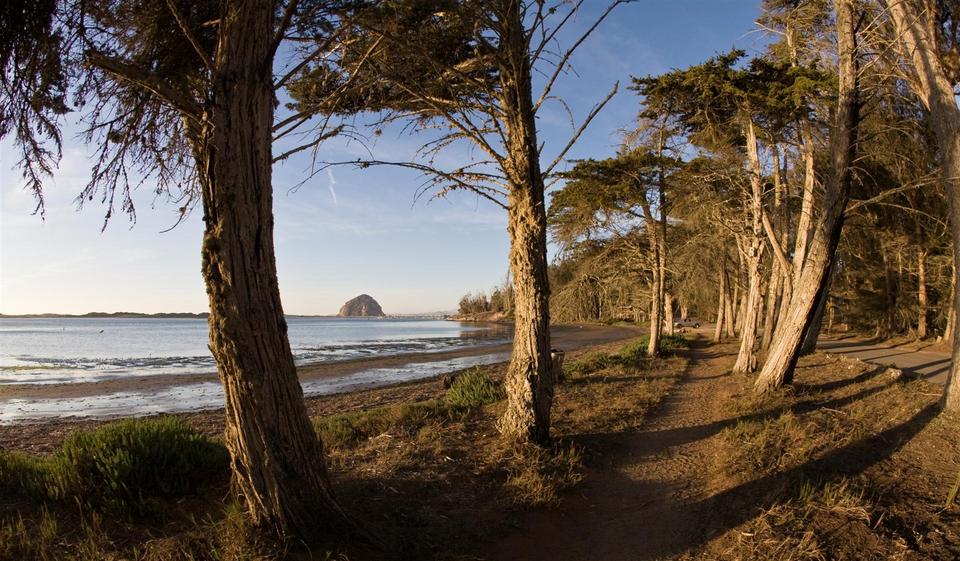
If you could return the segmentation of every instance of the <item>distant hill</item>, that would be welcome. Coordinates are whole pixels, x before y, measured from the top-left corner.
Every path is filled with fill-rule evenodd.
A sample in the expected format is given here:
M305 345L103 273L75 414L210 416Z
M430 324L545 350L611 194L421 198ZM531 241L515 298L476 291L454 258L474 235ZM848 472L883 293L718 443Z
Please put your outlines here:
M340 309L338 316L343 317L384 317L385 315L379 303L373 298L366 294L361 294L345 303Z
M30 314L0 314L0 318L145 318L168 319L206 319L209 315L207 312L201 313L173 312L175 313L156 313L152 314L132 312L90 312L85 314L62 314L52 313Z

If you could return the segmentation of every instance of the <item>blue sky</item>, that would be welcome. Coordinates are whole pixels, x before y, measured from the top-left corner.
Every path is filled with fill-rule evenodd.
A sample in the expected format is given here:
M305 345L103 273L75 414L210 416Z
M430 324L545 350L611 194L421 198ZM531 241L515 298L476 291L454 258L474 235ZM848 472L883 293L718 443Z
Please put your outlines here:
M413 313L455 309L459 296L468 291L484 290L501 281L506 273L508 244L504 211L465 192L442 200L414 199L422 180L416 173L392 168L355 169L343 166L318 174L294 192L311 165L307 156L279 164L274 171L277 258L284 311L296 314L331 314L346 300L363 292L373 295L388 313ZM205 311L207 303L200 272L201 213L198 209L186 222L163 234L176 220L176 206L155 198L148 184L136 192L137 220L135 226L118 214L101 233L105 209L94 201L78 211L74 200L89 176L88 149L79 139L69 137L60 168L46 189L46 221L31 214L35 204L13 167L17 157L9 138L0 143L0 313L119 311ZM604 157L616 151L621 131L631 125L639 107L636 95L626 89L631 75L655 74L695 63L735 45L750 51L761 49L765 38L752 30L760 0L641 0L619 8L573 57L576 73L565 76L555 90L570 106L579 122L619 79L621 90L566 157ZM550 162L572 133L565 112L556 102L542 109L538 124L544 163ZM408 159L420 142L396 129L388 129L369 147L378 158ZM319 159L355 159L363 151L359 145L336 140L323 145ZM586 0L587 9L571 27L569 36L584 28L606 1ZM453 164L467 153L459 148L444 157Z

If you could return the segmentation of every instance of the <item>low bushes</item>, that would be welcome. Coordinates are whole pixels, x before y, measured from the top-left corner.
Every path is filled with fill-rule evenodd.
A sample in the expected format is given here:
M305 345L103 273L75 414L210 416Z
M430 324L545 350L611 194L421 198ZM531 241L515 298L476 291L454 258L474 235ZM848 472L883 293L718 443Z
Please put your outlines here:
M48 457L36 457L15 453L0 453L0 489L18 491L39 499L56 500L73 499L101 510L117 513L142 513L152 508L153 499L178 497L196 490L199 485L228 477L229 456L225 447L208 439L173 416L154 419L132 419L104 425L93 431L80 431L67 438L57 452Z

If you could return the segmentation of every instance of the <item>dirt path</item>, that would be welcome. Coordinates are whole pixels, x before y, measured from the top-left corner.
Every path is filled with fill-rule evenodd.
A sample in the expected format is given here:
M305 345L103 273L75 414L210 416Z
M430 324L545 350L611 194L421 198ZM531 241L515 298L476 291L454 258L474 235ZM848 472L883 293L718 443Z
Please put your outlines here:
M605 561L658 559L678 554L702 542L709 501L705 501L708 467L715 449L716 434L725 423L718 404L731 382L726 375L735 358L700 339L694 343L690 353L691 362L682 381L640 430L606 435L592 435L586 438L588 447L599 443L614 450L606 464L588 471L578 494L566 498L560 509L531 513L520 528L489 548L481 557L488 560L548 560Z

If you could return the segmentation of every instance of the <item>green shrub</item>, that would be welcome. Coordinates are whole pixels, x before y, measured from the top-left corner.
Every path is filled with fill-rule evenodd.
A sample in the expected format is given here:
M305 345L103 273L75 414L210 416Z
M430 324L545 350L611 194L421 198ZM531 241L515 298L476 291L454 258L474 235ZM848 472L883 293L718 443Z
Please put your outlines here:
M458 375L444 397L444 403L452 407L472 408L505 399L505 392L502 384L492 378L485 372L480 369L474 369Z
M132 419L104 425L93 431L80 431L70 436L51 457L34 457L11 453L0 455L0 487L14 486L36 498L56 500L75 499L98 509L119 513L134 512L143 513L150 509L155 498L173 498L192 492L201 484L227 476L229 463L228 451L219 443L212 442L178 418L165 417L154 419Z

